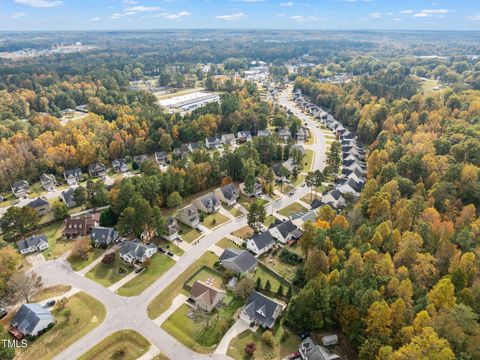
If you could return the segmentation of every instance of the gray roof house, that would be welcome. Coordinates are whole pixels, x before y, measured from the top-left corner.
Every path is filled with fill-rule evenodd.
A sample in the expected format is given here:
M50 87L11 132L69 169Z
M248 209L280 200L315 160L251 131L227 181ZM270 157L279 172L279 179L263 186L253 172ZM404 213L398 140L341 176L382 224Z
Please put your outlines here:
M221 145L221 141L219 138L215 137L207 137L205 140L205 144L206 148L211 149L215 149L220 147Z
M28 238L18 241L17 244L19 251L22 255L34 252L39 252L44 250L48 248L49 246L48 241L46 235L42 234L43 235L32 236Z
M236 145L236 139L234 134L223 134L221 137L221 142L225 145L229 145L231 146Z
M228 206L232 206L236 204L239 196L239 191L236 185L232 183L229 184L215 190L215 194L220 201L228 205Z
M299 348L300 355L303 360L332 360L341 359L338 355L330 353L330 351L324 347L321 346L315 343L315 341L309 337L307 337L300 343Z
M253 323L261 326L265 328L272 328L274 325L276 320L281 314L284 308L282 304L277 301L257 292L253 291L247 300L245 305L240 314L240 318L249 323Z
M258 234L254 234L252 237L248 239L246 245L247 249L251 251L257 255L261 255L269 250L273 247L275 243L275 239L274 239L269 231Z
M47 174L45 173L40 176L40 181L43 188L47 191L51 191L55 189L55 187L57 184L55 176L52 174Z
M49 201L42 197L39 197L34 200L33 200L26 205L28 207L36 210L40 216L42 216L46 214L50 211L50 206Z
M284 244L298 240L302 235L302 231L290 220L285 222L284 222L275 227L269 229L269 231L276 240Z
M114 241L119 237L118 232L114 228L106 227L96 227L91 230L90 234L90 238L92 242L94 247L101 248L106 248Z
M91 164L88 166L88 170L90 177L102 177L106 176L107 172L106 166L104 164L100 163L93 163L95 164Z
M74 199L74 189L70 188L70 189L63 191L62 191L60 196L61 200L65 203L65 205L69 208L75 207L77 205Z
M284 141L286 142L292 136L290 130L286 129L280 129L278 132L278 137Z
M304 142L306 138L306 133L304 129L302 128L301 128L297 131L296 138L297 136L297 141L302 142Z
M27 181L23 180L18 180L13 183L11 187L13 194L18 198L23 198L27 197L27 194L29 190L29 184Z
M271 136L272 134L270 130L266 129L264 130L258 130L257 135L258 137L262 137Z
M177 220L175 217L169 216L166 220L166 233L161 236L170 242L178 237L178 233L179 227Z
M194 200L193 203L197 208L199 210L206 213L210 214L215 213L219 211L221 207L221 203L220 202L214 193L215 192L211 192L201 197Z
M113 161L112 162L112 166L115 171L122 173L124 173L128 171L128 165L126 160L122 158L121 159L117 159Z
M237 134L237 139L241 142L251 141L252 139L252 137L250 131L238 131Z
M193 228L196 228L199 224L200 223L198 211L196 207L191 204L183 208L178 211L177 216L178 220L179 220L185 224Z
M241 192L247 196L252 197L259 197L262 195L263 191L263 190L262 186L260 182L256 181L255 183L253 192L248 192L245 188L245 187L244 183L240 184L240 188Z
M163 151L158 151L160 152L155 152L155 159L156 163L161 164L166 164L167 160L167 152Z
M219 259L222 266L226 269L231 271L235 273L241 273L239 274L250 272L250 273L254 272L258 265L258 261L249 251L233 248L225 249Z
M336 208L340 207L345 206L345 200L342 194L338 189L334 189L327 193L323 194L322 195L322 202L326 204L329 204Z
M77 169L68 170L64 172L64 177L68 185L71 186L77 185L82 179L83 176L80 168L75 168Z
M148 156L144 154L140 155L138 155L133 157L133 161L139 165L139 166L144 163L144 162L148 160Z
M123 261L131 264L137 262L142 263L154 255L157 251L157 246L153 244L148 245L140 242L138 239L133 241L127 241L123 244L119 250L119 254Z
M11 327L10 331L15 338L20 339L24 336L27 335L35 337L40 334L43 330L47 329L49 325L54 323L55 320L50 311L50 310L37 303L32 303L30 304L23 304L10 322Z

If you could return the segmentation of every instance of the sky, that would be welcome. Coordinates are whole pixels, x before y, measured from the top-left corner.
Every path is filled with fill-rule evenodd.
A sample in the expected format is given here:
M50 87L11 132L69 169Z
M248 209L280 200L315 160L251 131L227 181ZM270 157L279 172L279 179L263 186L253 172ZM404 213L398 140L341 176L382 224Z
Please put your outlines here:
M403 30L480 30L480 0L297 0L118 0L0 0L0 31L90 30L177 29L206 28L251 29L321 29L344 30L354 29Z

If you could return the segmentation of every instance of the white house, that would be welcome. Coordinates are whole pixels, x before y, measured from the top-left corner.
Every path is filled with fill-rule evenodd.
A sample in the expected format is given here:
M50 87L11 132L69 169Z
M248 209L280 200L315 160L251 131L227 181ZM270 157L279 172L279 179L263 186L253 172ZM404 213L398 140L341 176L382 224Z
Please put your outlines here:
M218 199L222 202L229 206L232 206L236 204L239 196L239 191L236 185L232 183L215 190L215 194Z
M205 140L205 145L207 149L216 149L220 148L221 144L221 140L219 138L215 137L207 137Z
M182 222L187 225L193 228L195 228L199 225L200 221L198 211L196 207L191 204L179 210L177 214L177 218Z
M234 134L225 134L221 136L221 142L225 145L233 146L236 145L236 139Z
M251 251L257 255L260 255L270 250L275 244L275 240L269 231L258 234L254 234L251 238L248 239L246 245L247 249Z
M298 229L296 225L295 226L291 220L284 222L273 228L269 229L269 231L274 238L281 243L284 244L298 240L302 235L302 231Z
M17 244L19 251L22 255L35 252L40 252L49 248L48 239L47 241L46 235L42 234L37 236L32 236L23 240L18 241Z
M345 206L345 200L342 194L338 189L335 189L331 191L322 195L322 202L326 204L331 204L332 206L336 208Z
M206 213L211 214L218 212L220 210L221 206L220 202L213 192L212 192L194 200L193 203L197 208L198 210Z
M152 257L157 251L157 247L153 244L148 245L143 243L139 242L139 240L135 240L133 241L126 241L119 250L119 254L121 259L127 263L131 264L134 263L141 263L145 262L148 258Z

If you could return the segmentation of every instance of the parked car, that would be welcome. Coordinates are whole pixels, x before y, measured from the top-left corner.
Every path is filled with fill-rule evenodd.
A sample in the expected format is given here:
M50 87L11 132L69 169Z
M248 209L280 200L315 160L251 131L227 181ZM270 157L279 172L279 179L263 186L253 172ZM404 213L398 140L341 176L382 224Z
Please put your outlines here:
M144 271L145 269L144 267L140 267L134 270L136 271L133 271L137 274L138 274Z
M299 352L295 352L293 353L289 355L288 355L287 359L292 360L296 359L300 359L301 357L300 353Z
M55 300L51 300L47 302L46 305L47 307L51 307L55 305L56 301Z
M168 251L165 253L169 256L173 257L175 255L170 251Z
M162 247L158 247L158 250L163 253L166 253L166 249L165 249Z

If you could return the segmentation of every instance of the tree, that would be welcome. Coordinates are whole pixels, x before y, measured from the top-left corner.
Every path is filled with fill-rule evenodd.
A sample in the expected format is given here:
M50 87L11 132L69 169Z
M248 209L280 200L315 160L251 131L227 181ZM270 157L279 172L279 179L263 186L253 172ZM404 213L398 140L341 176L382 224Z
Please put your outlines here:
M153 231L150 229L153 229L157 235L157 236L161 236L165 234L167 230L167 222L165 218L162 215L160 208L159 208L155 206L152 211L152 215L151 220L149 223L149 232Z
M271 284L269 279L268 278L265 284L264 290L269 293L270 291L271 293Z
M0 359L7 360L12 360L14 359L16 354L15 349L14 347L9 347L4 346L0 347Z
M5 246L0 249L0 299L2 299L7 291L8 282L15 272L21 260L21 256L13 247L9 246Z
M249 173L246 177L244 183L244 189L247 194L253 194L255 190L255 185L256 181L255 176L253 173Z
M86 191L84 187L80 186L76 188L73 193L73 199L77 206L82 206L86 203L87 199Z
M271 330L265 330L262 334L261 338L264 343L268 346L272 348L275 344L275 338Z
M388 337L391 333L391 309L385 301L376 301L369 307L368 311L367 320L366 318L367 327L366 332L372 335L376 335Z
M247 355L247 356L252 357L256 350L256 344L252 342L246 344L244 350Z
M265 221L266 215L266 211L264 203L262 200L256 199L250 206L247 216L247 220L249 225L252 226L256 223L262 223Z
M391 360L416 359L435 360L439 359L446 360L454 360L455 356L449 345L448 341L439 337L437 333L430 327L425 327L420 335L413 337L411 341L393 353Z
M183 200L181 196L178 192L172 192L167 198L167 207L170 208L175 208L179 206L181 206Z
M3 233L4 239L9 241L19 237L23 237L37 225L39 221L39 216L37 211L33 209L26 206L21 208L13 206L7 209L7 211L0 220L0 227Z
M159 145L161 150L164 151L168 152L171 151L171 148L173 144L173 141L170 135L168 134L162 134L161 138L160 136Z
M448 309L453 307L456 304L455 289L449 277L446 277L442 279L432 288L428 294L428 302L434 306L437 311L444 309Z
M115 225L118 221L118 214L114 211L112 207L109 207L109 208L102 211L100 215L100 226L109 227L111 227Z
M85 260L88 258L88 254L92 247L90 240L87 238L82 238L76 242L72 250L71 255L72 257L82 259L80 260Z
M255 287L254 280L250 277L243 277L237 284L235 291L237 295L238 296L242 299L247 299L248 297ZM258 278L257 281L258 283Z
M308 259L308 255L311 250L313 249L314 245L314 241L316 230L315 231L315 226L309 221L307 221L304 225L304 231L303 235L300 239L299 241L299 245L305 257L305 259Z
M9 283L9 289L12 295L12 299L15 300L25 301L26 303L30 303L33 296L39 292L43 287L42 278L33 272L28 274L26 272L22 272L14 275L11 279Z
M64 203L60 201L56 201L52 206L54 214L54 217L56 221L60 221L63 220L68 217L68 208Z

